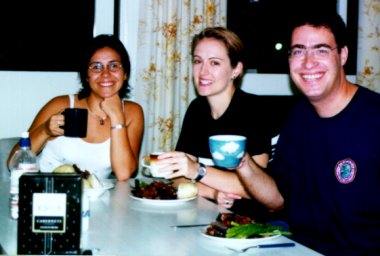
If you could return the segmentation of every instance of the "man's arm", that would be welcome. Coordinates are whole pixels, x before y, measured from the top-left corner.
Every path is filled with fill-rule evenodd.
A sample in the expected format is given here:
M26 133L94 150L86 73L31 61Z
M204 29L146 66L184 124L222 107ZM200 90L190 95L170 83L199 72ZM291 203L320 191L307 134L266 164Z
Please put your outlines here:
M276 184L273 178L266 173L262 168L260 168L248 154L246 154L238 168L236 168L236 171L247 192L254 198L265 206L270 210L281 210L284 206L284 200L281 194L278 189Z

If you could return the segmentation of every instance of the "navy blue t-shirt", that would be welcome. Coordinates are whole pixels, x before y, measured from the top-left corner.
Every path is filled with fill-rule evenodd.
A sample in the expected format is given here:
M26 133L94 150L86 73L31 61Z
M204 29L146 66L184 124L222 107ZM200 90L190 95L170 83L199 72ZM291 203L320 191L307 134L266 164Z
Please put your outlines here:
M288 122L280 136L277 146L277 150L268 170L274 177L285 200L286 211L290 227L296 240L326 255L380 255L380 102L380 95L363 87L359 86L358 90L349 104L338 114L329 118L320 118L312 106L306 99L299 102L289 117Z

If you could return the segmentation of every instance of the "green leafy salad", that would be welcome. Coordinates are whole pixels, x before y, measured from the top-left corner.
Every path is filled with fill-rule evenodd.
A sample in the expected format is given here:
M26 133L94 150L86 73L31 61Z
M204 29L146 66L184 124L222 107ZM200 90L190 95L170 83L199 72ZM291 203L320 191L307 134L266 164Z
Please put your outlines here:
M254 220L248 217L237 214L231 213L220 213L215 221L210 224L206 230L206 234L217 237L228 238L236 238L240 239L253 238L259 238L277 235L291 235L291 232L284 230L284 227L267 223L261 223Z
M255 223L245 224L241 225L235 222L232 222L232 227L227 228L226 233L226 238L241 238L262 237L271 236L280 234L285 235L291 235L291 233L287 231L283 231L283 227L270 224L266 223Z

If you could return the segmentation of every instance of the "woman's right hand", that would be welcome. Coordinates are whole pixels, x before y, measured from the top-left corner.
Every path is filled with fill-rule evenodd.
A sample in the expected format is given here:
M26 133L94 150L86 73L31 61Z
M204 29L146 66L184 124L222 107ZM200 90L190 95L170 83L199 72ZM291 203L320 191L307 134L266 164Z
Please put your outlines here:
M121 99L118 94L115 94L111 96L106 98L101 102L100 103L100 107L110 119L111 120L111 124L120 123L124 124L125 123L125 119L123 110L123 106L124 102Z
M238 200L242 198L241 196L235 194L222 192L223 191L217 191L216 196L216 200L217 204L227 209L232 207L236 199L237 200Z
M59 113L52 115L45 123L45 128L47 132L48 135L51 136L55 137L56 136L60 136L64 134L64 129L60 128L65 124L64 118L64 115L60 112Z

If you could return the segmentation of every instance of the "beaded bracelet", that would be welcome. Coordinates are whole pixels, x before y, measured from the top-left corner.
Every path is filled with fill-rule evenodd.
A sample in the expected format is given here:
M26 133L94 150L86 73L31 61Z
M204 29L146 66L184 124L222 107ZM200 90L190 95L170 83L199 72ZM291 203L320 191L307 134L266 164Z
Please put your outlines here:
M127 128L127 126L123 124L116 124L115 126L111 126L111 130L116 130L120 129Z

